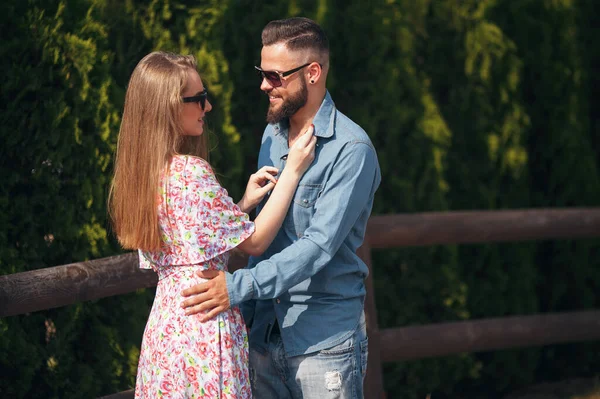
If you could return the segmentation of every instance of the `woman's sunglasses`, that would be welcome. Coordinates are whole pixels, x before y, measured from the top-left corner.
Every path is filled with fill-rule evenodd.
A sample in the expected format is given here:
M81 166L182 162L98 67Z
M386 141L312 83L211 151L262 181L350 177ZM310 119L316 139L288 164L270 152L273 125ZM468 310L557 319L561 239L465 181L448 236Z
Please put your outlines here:
M311 64L312 63L306 63L306 64L290 70L284 72L274 71L266 71L256 65L255 68L259 73L262 79L266 79L272 87L278 87L282 86L283 80L286 77L294 73Z
M205 105L207 97L207 90L205 87L204 90L198 94L194 96L184 97L182 97L182 101L185 103L193 103L195 102L199 104L203 111L205 109Z

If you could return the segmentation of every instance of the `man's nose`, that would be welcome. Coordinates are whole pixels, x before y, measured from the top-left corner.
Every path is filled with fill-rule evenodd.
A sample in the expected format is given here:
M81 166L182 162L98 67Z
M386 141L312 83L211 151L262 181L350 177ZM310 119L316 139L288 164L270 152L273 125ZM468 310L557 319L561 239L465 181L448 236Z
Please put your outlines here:
M273 87L268 80L264 77L263 77L261 81L260 89L263 91L267 92L274 88Z

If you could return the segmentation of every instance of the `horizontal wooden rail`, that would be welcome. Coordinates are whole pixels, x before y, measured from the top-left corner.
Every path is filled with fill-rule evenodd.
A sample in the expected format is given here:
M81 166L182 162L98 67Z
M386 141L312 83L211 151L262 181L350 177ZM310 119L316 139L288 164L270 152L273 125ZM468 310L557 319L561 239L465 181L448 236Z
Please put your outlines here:
M580 312L539 314L527 316L516 316L469 321L432 324L428 325L394 328L380 330L380 357L383 362L394 362L406 360L445 356L460 353L468 353L503 349L507 349L596 340L600 340L600 311L578 311ZM134 395L133 389L99 398L100 399L132 399Z
M525 347L541 346L561 343L600 340L600 311L593 310L567 313L554 313L475 320L386 329L380 330L380 340L382 361L387 362L443 356L452 354L476 352Z
M371 248L387 248L441 244L471 243L530 240L535 239L600 237L600 208L576 208L572 209L548 209L528 210L445 212L373 216L369 222L366 241ZM155 286L157 281L154 271L139 270L136 253L130 254L0 276L0 317L15 315L63 306L79 302L128 293L137 289ZM246 257L232 256L229 269L234 270L244 265Z
M600 237L600 208L572 208L565 209L446 212L373 216L369 221L364 248L362 256L368 262L371 248L389 248L414 246L535 240L565 238ZM600 339L600 311L581 312L500 318L378 330L376 321L370 320L370 333L378 344L373 347L382 363L454 354ZM156 273L139 269L136 252L123 255L26 272L0 276L0 317L22 314L131 292L137 289L155 286L157 282ZM378 398L383 391L380 375L367 387ZM229 266L232 271L246 264L246 256L233 256ZM133 390L103 397L107 399L133 399ZM375 306L370 306L371 318L376 315Z
M0 276L0 317L10 316L48 309L64 306L83 301L93 300L116 295L127 294L138 289L156 286L157 282L157 274L151 270L143 270L139 268L137 252L127 254L31 271ZM245 265L246 258L241 256L232 256L229 267L234 270Z
M437 212L372 216L369 221L367 238L371 248L392 248L406 246L419 246L445 244L474 243L553 239L564 238L572 239L586 237L600 237L600 208L575 208L561 209L546 209L479 211Z
M155 286L157 281L156 274L152 271L140 270L136 252L123 255L110 257L89 261L0 276L0 316L3 317L63 306L82 301L94 300L100 298L132 292L137 289Z

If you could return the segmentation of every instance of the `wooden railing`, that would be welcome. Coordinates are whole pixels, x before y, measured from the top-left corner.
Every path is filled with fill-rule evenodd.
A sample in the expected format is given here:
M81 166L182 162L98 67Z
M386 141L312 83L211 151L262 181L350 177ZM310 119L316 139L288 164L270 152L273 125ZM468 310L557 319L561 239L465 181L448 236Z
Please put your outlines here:
M365 398L384 398L381 363L448 355L456 353L494 350L600 339L600 310L510 317L394 328L379 330L373 288L371 272L366 282L367 287L366 310L369 341L369 354L367 374L365 382ZM371 250L411 246L534 240L545 239L567 239L600 236L600 208L577 208L573 209L551 209L495 211L439 212L414 214L373 216L369 222L365 242L358 253L372 271ZM155 286L158 280L153 272L139 269L135 253L26 272L0 276L0 318L53 308L79 302L128 293L137 289ZM245 258L233 256L229 268L234 270L245 265ZM117 399L133 398L133 390L102 397Z

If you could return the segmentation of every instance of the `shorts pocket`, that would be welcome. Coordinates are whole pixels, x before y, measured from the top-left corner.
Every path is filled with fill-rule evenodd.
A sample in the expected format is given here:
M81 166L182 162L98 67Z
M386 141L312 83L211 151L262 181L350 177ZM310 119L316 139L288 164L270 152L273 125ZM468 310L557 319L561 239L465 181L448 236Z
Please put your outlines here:
M360 342L360 353L361 359L360 357L361 371L363 379L366 373L368 360L368 338L365 338L364 340Z
M330 348L319 351L320 354L325 355L336 355L353 354L355 346L354 345L354 337L351 337L337 345Z

